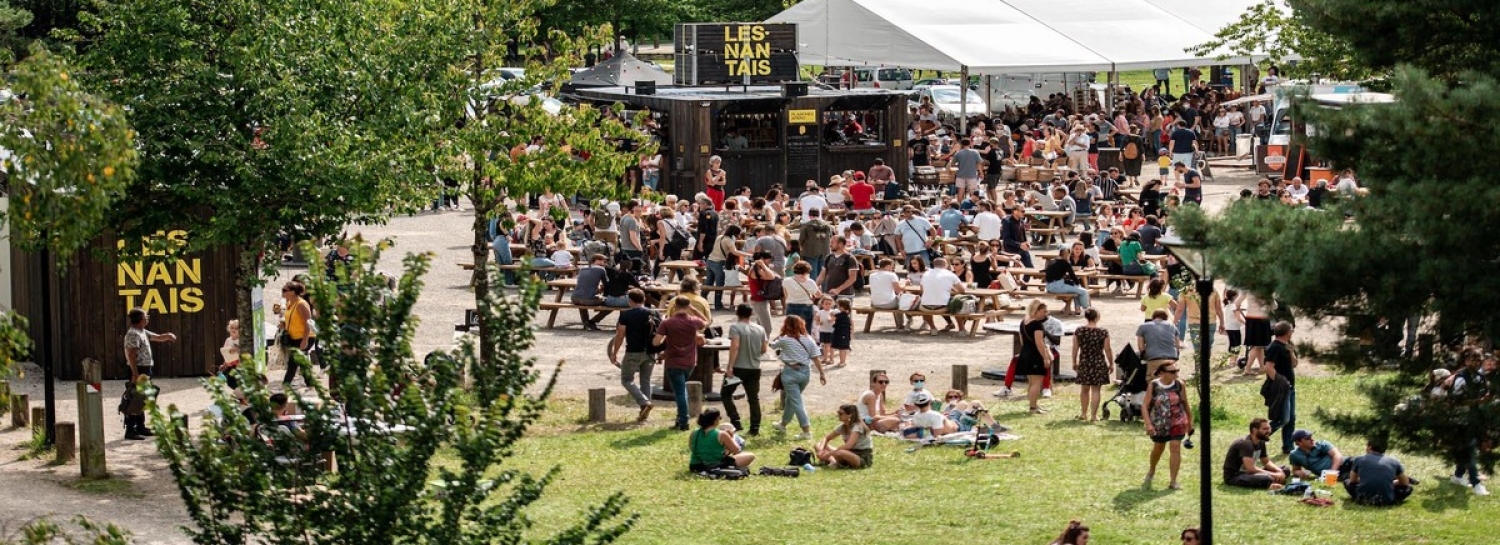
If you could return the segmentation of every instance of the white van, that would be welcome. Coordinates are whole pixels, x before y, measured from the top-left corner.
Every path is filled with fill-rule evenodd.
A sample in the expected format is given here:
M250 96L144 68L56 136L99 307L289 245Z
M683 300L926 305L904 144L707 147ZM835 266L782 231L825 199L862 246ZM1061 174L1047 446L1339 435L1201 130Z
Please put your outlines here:
M912 90L914 81L912 70L900 68L854 68L857 79L856 87L863 88L877 88L891 90Z

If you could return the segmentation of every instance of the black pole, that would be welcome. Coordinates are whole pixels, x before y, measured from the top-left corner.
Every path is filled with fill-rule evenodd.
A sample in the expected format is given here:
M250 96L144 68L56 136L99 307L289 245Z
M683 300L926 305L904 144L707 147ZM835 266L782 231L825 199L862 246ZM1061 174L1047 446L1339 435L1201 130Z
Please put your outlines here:
M54 299L51 287L52 267L50 251L44 246L40 251L41 267L43 272L40 276L41 303L39 341L34 352L36 363L43 368L44 388L44 405L45 409L44 442L45 446L51 446L55 443L56 401L54 382L54 369L52 353L52 308ZM44 231L43 240L47 239Z
M1210 276L1197 279L1196 290L1199 297L1200 313L1198 353L1198 368L1197 372L1200 398L1198 413L1201 435L1199 443L1200 465L1200 525L1198 534L1200 545L1210 545L1212 541L1212 517L1213 455L1211 445L1211 432L1210 385L1211 379L1210 354L1213 337L1210 328L1210 302L1214 289L1214 281Z

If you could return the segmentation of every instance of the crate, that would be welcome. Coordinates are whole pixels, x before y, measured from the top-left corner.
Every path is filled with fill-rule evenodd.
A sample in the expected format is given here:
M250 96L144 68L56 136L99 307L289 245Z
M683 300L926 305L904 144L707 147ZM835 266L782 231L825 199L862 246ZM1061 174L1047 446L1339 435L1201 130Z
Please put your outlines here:
M1018 167L1015 169L1016 181L1023 182L1034 182L1038 181L1038 169L1026 167Z
M1056 178L1058 170L1050 168L1040 168L1036 170L1036 181L1045 182L1050 182Z
M944 168L938 170L937 174L939 183L947 184L951 184L955 182L957 169L955 168Z

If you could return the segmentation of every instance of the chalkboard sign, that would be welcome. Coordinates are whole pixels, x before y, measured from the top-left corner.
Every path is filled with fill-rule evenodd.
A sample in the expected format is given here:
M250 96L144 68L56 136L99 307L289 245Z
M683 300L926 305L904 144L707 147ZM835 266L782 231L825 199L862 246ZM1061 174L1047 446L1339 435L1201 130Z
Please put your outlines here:
M675 26L675 83L679 85L763 84L797 81L799 77L796 54L797 38L796 24L786 23L770 24L758 23L703 23L699 24L680 24Z
M817 180L820 175L820 158L821 146L817 110L788 110L789 120L785 145L787 180L785 187L801 187L806 180Z

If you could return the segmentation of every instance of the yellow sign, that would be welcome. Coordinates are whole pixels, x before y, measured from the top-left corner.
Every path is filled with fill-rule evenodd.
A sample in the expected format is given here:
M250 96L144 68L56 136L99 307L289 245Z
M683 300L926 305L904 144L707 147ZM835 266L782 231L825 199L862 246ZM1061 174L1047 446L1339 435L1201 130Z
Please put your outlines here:
M771 76L771 66L770 62L772 50L770 40L770 32L761 25L745 25L731 26L725 25L724 30L724 57L729 76Z
M788 120L789 124L817 124L817 120L818 114L817 110L788 110Z
M117 282L118 294L125 299L127 309L140 307L153 314L194 313L202 311L205 305L203 300L201 260L197 258L147 263L143 261L117 264ZM167 233L157 233L166 238L169 243L179 247L186 243L187 231L175 230ZM165 251L146 249L142 251L146 255L168 255ZM123 240L118 242L118 248L123 250L126 244Z

